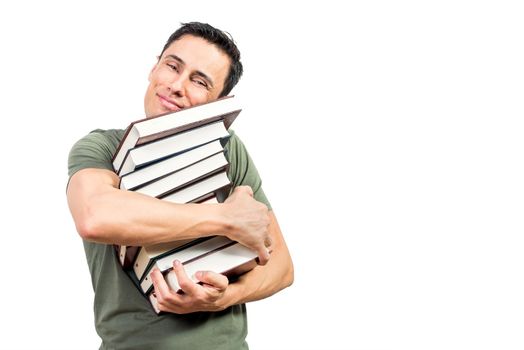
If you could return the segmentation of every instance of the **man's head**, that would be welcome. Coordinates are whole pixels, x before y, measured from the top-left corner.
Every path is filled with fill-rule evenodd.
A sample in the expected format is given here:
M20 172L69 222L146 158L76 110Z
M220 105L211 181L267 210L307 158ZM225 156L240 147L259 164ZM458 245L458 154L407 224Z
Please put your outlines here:
M227 78L223 90L220 95L220 97L228 95L236 84L238 83L243 72L243 67L240 61L240 52L236 45L230 36L224 32L206 23L194 22L184 24L171 35L167 41L161 53L160 57L169 46L184 35L190 35L202 38L211 43L228 55L231 61Z
M228 94L239 80L243 70L240 61L240 52L230 37L223 32L207 24L192 22L183 25L170 36L149 76L150 83L145 95L145 110L148 117L211 101Z

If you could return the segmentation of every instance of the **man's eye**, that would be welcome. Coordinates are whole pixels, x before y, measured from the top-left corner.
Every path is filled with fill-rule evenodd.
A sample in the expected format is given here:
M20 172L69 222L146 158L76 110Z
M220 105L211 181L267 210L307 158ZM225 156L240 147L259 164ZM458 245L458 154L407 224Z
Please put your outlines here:
M169 64L168 62L167 66L171 68L173 70L178 72L178 68L176 65L172 64Z
M204 81L197 79L195 80L194 81L194 82L203 87L207 88L207 83Z

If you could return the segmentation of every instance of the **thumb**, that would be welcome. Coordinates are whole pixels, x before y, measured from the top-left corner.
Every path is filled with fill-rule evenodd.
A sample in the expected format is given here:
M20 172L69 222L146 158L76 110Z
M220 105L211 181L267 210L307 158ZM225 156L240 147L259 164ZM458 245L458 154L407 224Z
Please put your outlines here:
M264 265L269 261L270 257L269 250L264 246L258 250L258 264L260 265Z
M226 289L229 283L228 278L222 274L216 273L212 271L199 271L195 273L195 277L201 282L208 285L212 286L218 290L222 290Z
M251 187L249 186L238 186L236 189L236 191L243 193L247 193L249 196L253 197L253 191Z

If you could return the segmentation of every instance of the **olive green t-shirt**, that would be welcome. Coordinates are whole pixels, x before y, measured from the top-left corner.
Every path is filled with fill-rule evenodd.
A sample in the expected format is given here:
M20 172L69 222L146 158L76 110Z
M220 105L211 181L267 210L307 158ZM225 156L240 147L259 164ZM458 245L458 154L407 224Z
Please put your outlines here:
M246 304L233 306L221 312L201 312L181 315L169 313L158 315L154 312L148 300L144 297L118 262L115 250L112 245L102 244L84 241L85 252L95 293L94 302L95 326L98 334L102 340L101 349L127 349L152 350L189 349L193 350L204 349L248 349L246 339L247 331ZM69 178L79 170L87 168L99 168L112 170L112 157L124 134L124 130L95 130L77 142L70 151L68 164ZM243 144L233 131L225 147L228 160L230 164L228 174L233 186L248 185L252 187L255 199L269 205L261 186L261 180L255 167Z

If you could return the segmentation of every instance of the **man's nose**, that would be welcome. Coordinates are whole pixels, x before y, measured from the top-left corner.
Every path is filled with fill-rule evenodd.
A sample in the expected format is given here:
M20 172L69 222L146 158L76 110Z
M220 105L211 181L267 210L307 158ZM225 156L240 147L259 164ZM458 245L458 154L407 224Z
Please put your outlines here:
M169 86L171 94L176 95L174 96L180 97L185 96L185 79L182 78L184 77L179 76L177 77L171 81L170 86Z

